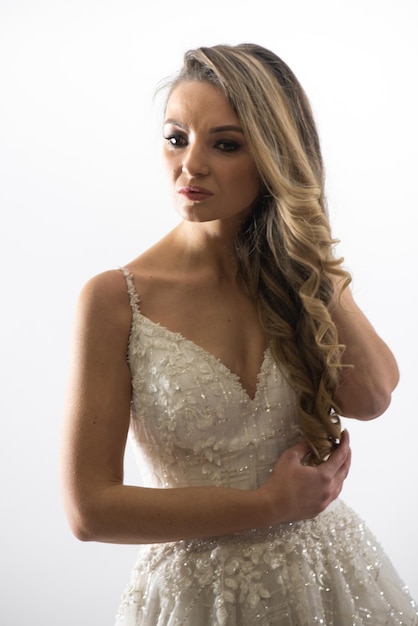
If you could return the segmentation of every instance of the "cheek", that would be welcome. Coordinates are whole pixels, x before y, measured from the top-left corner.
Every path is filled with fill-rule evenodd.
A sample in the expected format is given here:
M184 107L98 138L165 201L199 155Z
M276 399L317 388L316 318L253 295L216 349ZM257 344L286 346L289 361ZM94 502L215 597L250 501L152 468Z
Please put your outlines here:
M248 168L248 169L243 176L242 172L239 181L240 188L242 193L246 195L252 202L256 199L259 193L260 188L260 184L259 177L256 171L252 168ZM245 184L242 182L245 181Z
M178 174L179 166L177 160L172 157L167 157L164 153L163 156L162 161L165 173L169 180L169 181L173 181L177 178Z

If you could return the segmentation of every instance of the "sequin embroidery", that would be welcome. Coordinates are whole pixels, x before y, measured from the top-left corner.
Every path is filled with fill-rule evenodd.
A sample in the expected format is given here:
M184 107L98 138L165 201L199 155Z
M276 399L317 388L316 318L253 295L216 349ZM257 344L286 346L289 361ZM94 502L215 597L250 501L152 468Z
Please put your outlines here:
M379 544L359 517L341 501L313 520L282 525L263 531L254 530L229 537L141 546L131 579L123 595L116 622L117 626L300 626L319 624L330 626L418 626L417 609ZM130 438L138 459L144 486L161 488L200 485L219 485L252 490L265 482L279 455L298 440L299 434L295 394L267 348L259 376L255 399L251 399L242 387L238 378L217 359L192 342L149 320L140 313L139 302L130 274L123 269L127 281L133 314L128 356L132 377L132 401Z

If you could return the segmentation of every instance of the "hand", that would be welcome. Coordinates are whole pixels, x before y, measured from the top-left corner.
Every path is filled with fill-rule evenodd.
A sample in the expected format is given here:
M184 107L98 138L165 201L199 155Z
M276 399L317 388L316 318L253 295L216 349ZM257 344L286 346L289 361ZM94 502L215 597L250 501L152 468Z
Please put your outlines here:
M348 433L345 429L342 434L341 443L326 461L317 466L311 466L303 465L302 461L310 449L307 441L303 440L283 453L275 465L271 475L266 483L260 489L267 498L271 506L271 525L284 522L292 522L313 518L326 509L329 504L338 497L349 471L351 460L351 452Z

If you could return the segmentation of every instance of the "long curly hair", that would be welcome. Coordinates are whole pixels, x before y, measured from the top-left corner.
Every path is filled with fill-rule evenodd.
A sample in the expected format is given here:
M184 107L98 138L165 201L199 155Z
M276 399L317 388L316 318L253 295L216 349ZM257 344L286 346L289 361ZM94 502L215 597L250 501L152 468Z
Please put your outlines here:
M284 370L297 394L300 408L300 429L311 445L311 463L318 463L327 458L339 441L341 428L335 397L341 374L343 346L338 341L337 330L329 312L336 298L334 277L344 289L352 278L342 267L343 259L334 256L336 240L332 239L324 192L324 170L318 135L309 101L294 73L277 55L258 45L246 43L236 46L220 45L199 48L185 53L183 66L170 86L170 92L182 81L205 81L215 84L227 98L240 121L256 164L260 180L260 191L250 216L243 224L236 238L239 272L246 289L256 303L262 325L271 341L272 350L277 363Z

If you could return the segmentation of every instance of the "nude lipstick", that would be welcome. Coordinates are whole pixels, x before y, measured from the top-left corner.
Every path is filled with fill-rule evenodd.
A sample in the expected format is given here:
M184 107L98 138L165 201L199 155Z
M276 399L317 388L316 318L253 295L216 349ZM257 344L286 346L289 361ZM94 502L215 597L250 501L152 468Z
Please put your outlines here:
M181 187L177 192L192 201L202 201L212 196L213 194L211 191L205 188L192 185L194 186L187 186Z

